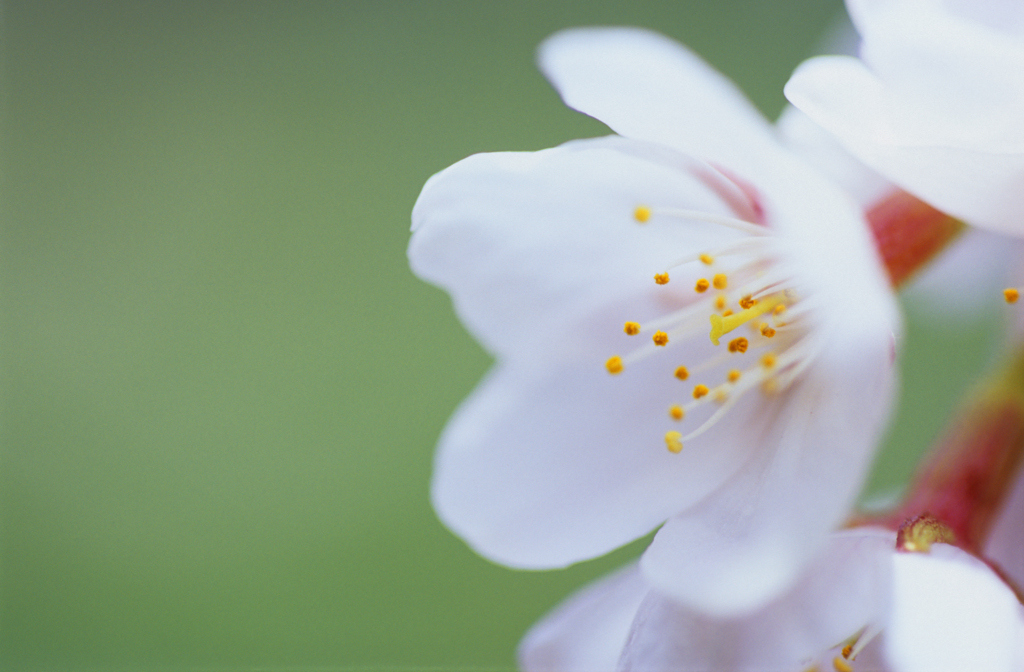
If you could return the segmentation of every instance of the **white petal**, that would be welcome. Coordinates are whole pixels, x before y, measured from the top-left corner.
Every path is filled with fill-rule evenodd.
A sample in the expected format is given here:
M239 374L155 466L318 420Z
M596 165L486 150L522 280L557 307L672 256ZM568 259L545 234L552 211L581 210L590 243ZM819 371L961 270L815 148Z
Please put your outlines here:
M839 335L832 345L791 390L775 422L766 426L753 459L725 486L697 506L669 520L658 533L640 564L653 585L689 605L712 614L725 615L747 612L787 591L824 544L828 533L842 522L860 489L892 402L893 386L888 353L861 342L843 340Z
M638 204L693 210L736 216L731 207L748 207L738 189L708 167L666 148L611 137L576 142L534 153L502 153L473 155L429 179L413 210L413 235L409 248L410 265L419 276L448 290L464 323L491 352L535 361L561 357L600 357L599 363L612 354L607 336L621 332L623 315L590 331L572 333L566 328L615 303L627 303L633 311L628 319L642 320L653 314L664 314L663 293L653 282L653 275L679 256L698 253L735 236L715 225L685 226L678 222L653 221L641 226L632 216ZM729 190L724 200L714 189ZM601 336L600 346L594 345L593 336Z
M860 529L835 534L798 583L790 591L755 612L737 618L717 618L691 610L653 591L642 603L619 668L628 672L660 670L685 670L689 672L774 671L807 669L810 661L872 623L878 623L886 612L891 584L891 561L894 534L885 531Z
M649 589L634 563L586 587L569 598L531 628L520 644L517 654L520 667L526 672L611 672L615 669L637 610Z
M546 40L539 49L538 60L541 69L562 96L567 105L598 119L623 136L662 143L710 161L742 170L761 154L778 152L771 140L770 127L733 84L680 44L654 32L627 28L583 28L563 31Z
M954 547L936 543L929 554L894 554L894 588L892 609L886 629L886 657L896 672L935 672L939 670L984 670L988 672L1019 672L1024 664L1021 649L1022 618L1020 605L1011 590L983 563Z
M1020 586L1024 586L1024 468L1017 474L1014 487L992 529L985 547L985 556L995 562L1008 578Z

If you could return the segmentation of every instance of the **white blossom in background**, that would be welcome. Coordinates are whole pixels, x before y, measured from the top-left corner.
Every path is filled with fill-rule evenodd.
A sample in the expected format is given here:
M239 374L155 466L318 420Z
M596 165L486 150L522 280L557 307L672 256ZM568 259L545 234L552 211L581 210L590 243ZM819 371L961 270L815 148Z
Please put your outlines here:
M1024 236L1024 123L1024 3L1001 0L847 0L847 8L862 40L859 59L846 56L820 56L799 66L784 90L790 102L832 133L852 154L902 188L938 208L973 225L1016 236Z
M1024 616L1012 591L983 563L955 547L936 542L926 553L903 553L894 551L895 534L882 529L858 528L833 534L826 548L794 587L757 611L738 618L714 618L688 608L641 583L635 568L627 568L582 590L535 625L520 644L519 661L524 672L611 672L802 672L806 670L874 672L1018 672L1024 664ZM625 641L619 657L608 649Z
M409 258L416 275L447 290L463 323L497 360L493 370L453 417L440 440L431 495L440 519L485 557L518 568L552 568L599 556L664 524L641 562L646 578L677 599L713 614L749 611L787 589L844 517L860 486L892 404L895 304L858 207L848 196L779 146L770 127L733 86L683 47L659 35L634 29L584 29L562 32L541 45L540 66L570 106L606 122L619 136L577 141L539 152L473 155L429 179L414 209Z

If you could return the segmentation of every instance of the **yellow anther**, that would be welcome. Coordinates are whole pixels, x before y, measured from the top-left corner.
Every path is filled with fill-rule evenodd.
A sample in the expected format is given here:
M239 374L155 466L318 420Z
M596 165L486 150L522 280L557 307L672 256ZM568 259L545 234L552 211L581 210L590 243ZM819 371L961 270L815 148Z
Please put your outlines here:
M624 332L628 335L632 336L638 334L640 331L640 325L635 322L626 322L624 326Z
M722 312L722 317L727 317L733 315L733 311L729 309L727 309Z
M715 391L714 400L716 403L723 404L728 400L728 394L723 390L719 389Z
M606 362L606 369L611 374L618 374L622 372L623 368L623 363L620 356L611 356Z
M668 335L664 332L660 331L656 331L652 338L653 341L656 346L665 346L669 341Z
M714 257L708 254L701 254L699 258L702 263L706 265L712 265L714 262Z
M711 340L714 345L719 345L719 338L725 334L771 310L781 301L781 295L776 294L765 298L754 305L734 315L722 316L715 314L709 315L712 327L710 335Z
M727 299L726 299L725 295L720 295L716 297L715 302L716 309L720 310L724 309L727 303Z
M762 392L767 395L773 395L779 391L779 387L778 383L775 378L765 380L762 386Z
M754 305L758 303L758 301L749 296L741 298L738 302L741 308L745 309L749 309Z
M928 553L933 543L956 543L956 536L952 529L945 523L927 514L922 514L906 521L901 525L897 533L896 544L897 551L909 552Z
M853 649L853 644L848 644L842 648L841 652L844 659L849 659Z
M741 378L741 371L734 369L728 372L727 377L729 381L733 383L737 381Z
M677 405L672 405L669 410L670 417L678 421L683 419L685 414L684 410L681 406Z
M654 277L656 284L661 285L666 285L669 281L669 275L666 271L665 273L655 274Z
M744 337L739 337L729 342L728 347L729 352L734 352L745 353L749 345L749 341Z
M1015 288L1008 288L1003 291L1005 301L1009 304L1012 304L1017 302L1019 298L1020 294L1019 290Z
M689 376L688 369L684 366L679 366L675 371L674 375L677 379L682 380L686 380Z
M772 338L776 333L775 329L771 328L767 323L761 323L759 326L759 330L762 336L768 338Z
M682 437L681 433L677 431L670 431L665 434L666 447L669 451L676 454L682 451L683 447L682 440L681 442Z
M769 353L763 356L761 360L762 365L767 369L773 368L776 364L776 359L775 354Z
M693 396L695 399L699 399L705 396L709 393L709 388L703 384L699 384L695 386L693 392Z
M634 211L634 216L635 220L641 223L646 223L650 218L652 213L649 207L645 206L638 206Z
M841 657L836 657L833 661L833 666L836 672L853 672L853 667L851 664Z
M710 283L707 279L701 278L696 283L694 288L696 292L701 293L705 292L710 287Z
M725 289L727 286L727 276L724 274L715 274L712 279L712 283L715 288L721 290Z
M774 316L778 316L786 311L786 304L780 303L774 307L773 312Z

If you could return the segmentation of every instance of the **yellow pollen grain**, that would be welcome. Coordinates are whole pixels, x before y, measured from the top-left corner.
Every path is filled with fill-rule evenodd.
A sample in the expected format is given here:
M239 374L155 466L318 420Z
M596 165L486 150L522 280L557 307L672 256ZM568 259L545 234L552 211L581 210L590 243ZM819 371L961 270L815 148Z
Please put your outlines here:
M776 363L776 359L775 354L769 353L763 356L761 360L762 365L766 368L769 369L774 367Z
M695 399L699 399L705 396L709 393L709 388L703 384L699 384L695 386L693 392L693 396Z
M720 310L724 309L727 303L727 299L726 299L725 295L720 295L716 297L715 302L716 309Z
M688 379L689 375L688 369L684 366L679 366L674 373L675 377L680 380L684 380Z
M739 337L729 342L728 347L729 352L734 352L745 353L749 345L749 341L744 337Z
M669 275L666 271L665 273L655 274L654 277L656 284L661 285L666 285L669 281Z
M853 644L848 644L844 646L841 653L844 659L849 659L853 649Z
M1015 303L1018 301L1020 294L1019 290L1015 288L1006 288L1003 292L1006 303L1011 304Z
M725 289L727 286L727 276L724 274L715 274L712 279L712 283L715 288L721 290Z
M645 206L638 206L634 211L633 215L635 220L640 223L646 223L650 218L652 213L649 207Z
M759 330L762 336L768 338L772 338L776 333L775 329L771 328L767 323L761 323L759 326Z
M665 440L667 449L671 452L677 454L681 452L683 448L681 433L676 431L670 431L665 434Z
M612 356L607 360L605 365L608 372L613 375L621 373L623 369L623 363L620 356Z
M739 304L743 309L747 309L758 303L758 301L749 296L745 296L739 300Z
M670 406L669 413L670 417L678 421L683 419L685 414L684 410L681 406L677 405Z
M656 331L652 338L653 341L656 346L665 346L669 341L668 335L664 332L660 331Z
M635 335L639 333L641 328L639 323L628 321L624 325L624 333L631 336Z
M705 292L711 286L708 280L704 278L700 278L696 283L694 288L696 292L701 293Z
M714 262L714 257L708 254L701 254L699 258L702 263L711 266Z
M853 666L847 661L840 657L836 657L833 661L833 666L836 672L853 672Z
M734 369L728 372L727 377L729 382L734 382L738 381L741 377L741 371Z

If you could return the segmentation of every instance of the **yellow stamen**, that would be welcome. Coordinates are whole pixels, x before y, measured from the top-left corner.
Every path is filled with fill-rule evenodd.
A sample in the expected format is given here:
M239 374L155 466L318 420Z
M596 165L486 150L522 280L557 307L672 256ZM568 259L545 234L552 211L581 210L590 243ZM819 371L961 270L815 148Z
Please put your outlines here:
M715 274L712 279L712 283L715 288L721 290L725 289L727 286L727 276L724 274Z
M758 303L758 301L749 296L747 296L740 299L738 303L744 309L749 309L754 305Z
M720 404L724 404L728 399L728 394L723 390L720 389L715 391L714 398L715 402Z
M677 454L681 452L683 448L683 445L681 440L682 436L680 432L676 431L670 431L665 434L665 440L667 448L670 452Z
M754 305L734 315L724 316L713 314L710 317L712 327L710 335L710 339L714 345L719 345L719 339L725 334L771 310L781 301L781 296L777 294L765 298Z
M727 309L722 312L722 317L727 317L733 315L733 311L729 309Z
M696 292L701 293L705 292L710 286L710 282L706 279L702 278L696 281L695 288L694 288Z
M833 666L836 672L853 672L853 666L841 657L836 657L833 661Z
M768 338L772 338L776 333L775 329L771 328L767 323L761 323L759 326L759 330L762 336Z
M670 407L669 414L673 419L678 421L683 419L685 414L684 410L680 405L674 405Z
M705 396L709 393L709 388L703 384L699 384L695 386L693 392L693 396L695 399L699 399Z
M740 337L729 342L728 347L729 352L734 352L745 353L750 342L744 337Z
M727 298L723 295L718 295L715 300L715 305L718 310L723 310L727 303Z
M666 285L669 281L669 275L666 271L665 273L655 274L654 277L656 284L661 285Z
M628 335L632 336L639 333L641 328L639 324L635 322L631 322L627 321L624 326L624 332Z
M775 316L779 316L786 311L786 304L780 303L773 308L773 313Z
M1006 288L1003 293L1006 303L1011 304L1015 303L1018 301L1020 294L1019 290L1015 288Z
M762 386L762 392L767 395L773 395L779 391L779 387L778 383L775 378L765 380Z
M614 375L622 372L623 368L623 363L620 356L611 356L606 362L606 368L609 373Z
M677 379L682 380L686 380L689 376L688 369L684 366L679 366L675 371L674 375Z
M702 263L706 265L712 265L714 262L714 257L708 254L701 254L699 258Z
M762 365L767 369L770 369L774 367L776 363L776 359L775 354L769 353L763 356L761 360Z
M844 659L849 659L852 652L853 646L852 644L848 644L844 646L841 653Z
M646 223L650 219L651 215L651 211L649 207L645 206L638 206L634 211L634 217L638 222L642 223Z
M727 377L730 382L735 382L739 380L741 376L741 371L734 369L728 372Z
M668 335L664 332L660 331L656 331L652 338L653 341L656 346L665 346L669 341Z

